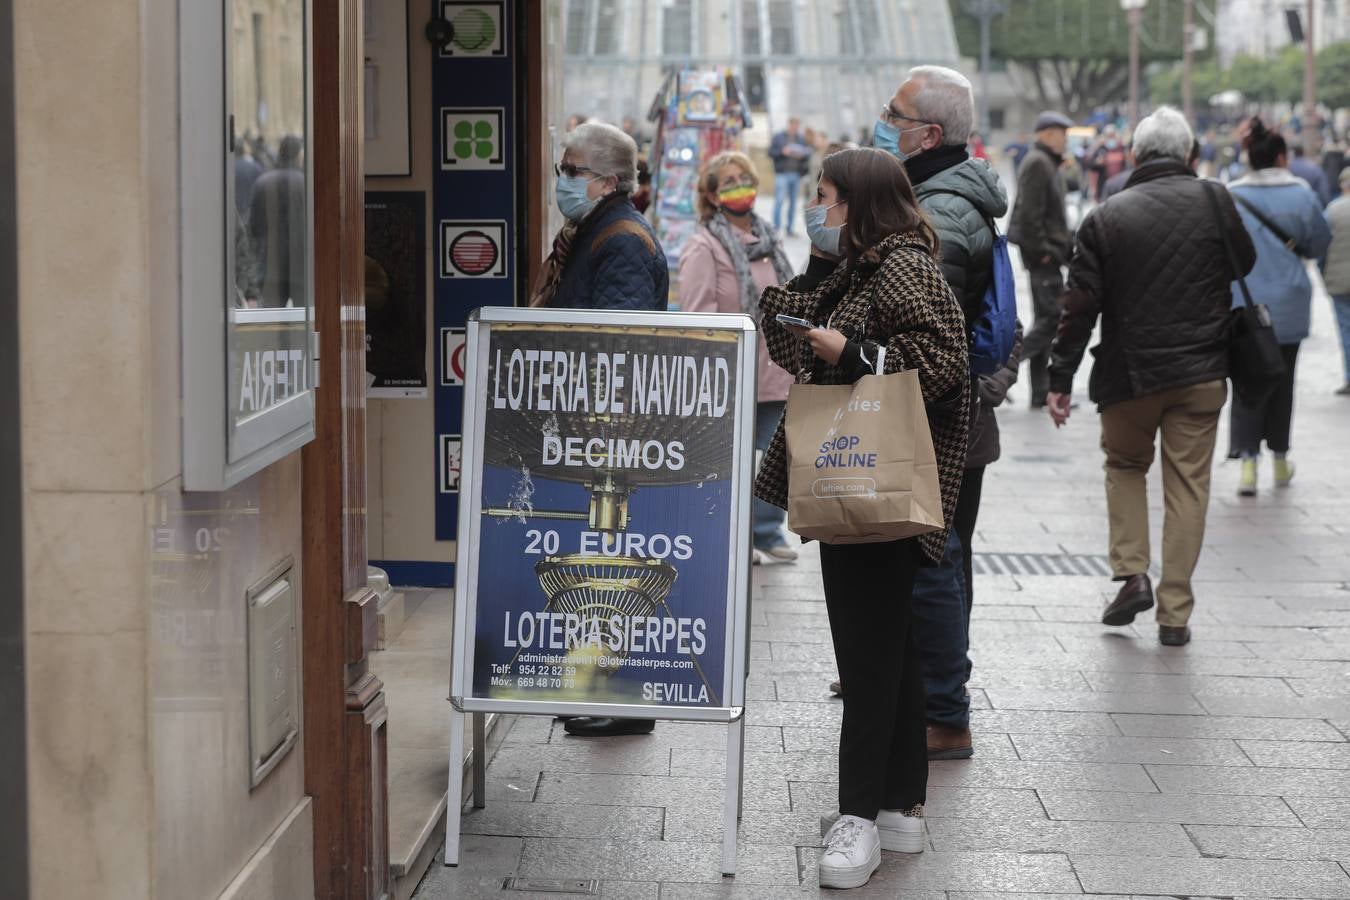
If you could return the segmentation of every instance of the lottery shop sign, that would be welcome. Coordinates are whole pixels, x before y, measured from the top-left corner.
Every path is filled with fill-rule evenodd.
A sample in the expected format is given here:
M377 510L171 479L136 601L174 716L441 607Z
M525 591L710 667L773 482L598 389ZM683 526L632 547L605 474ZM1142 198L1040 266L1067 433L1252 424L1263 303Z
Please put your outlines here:
M460 565L473 568L471 641L463 690L475 698L648 706L723 707L728 704L740 602L737 548L749 541L739 454L752 452L738 417L753 414L753 355L746 356L744 329L513 322L469 329L470 363L466 386L474 400L465 419L463 490L474 500L461 519ZM678 323L680 313L656 317Z

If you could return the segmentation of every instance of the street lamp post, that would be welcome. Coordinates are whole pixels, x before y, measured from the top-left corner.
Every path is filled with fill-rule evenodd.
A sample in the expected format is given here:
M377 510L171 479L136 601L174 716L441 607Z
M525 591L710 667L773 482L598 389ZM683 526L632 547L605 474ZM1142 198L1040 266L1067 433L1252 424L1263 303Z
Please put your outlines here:
M1184 0L1183 39L1183 80L1182 84L1183 106L1184 116L1195 127L1193 88L1194 48L1194 0Z
M1316 109L1316 80L1314 28L1314 0L1307 0L1306 9L1306 20L1304 24L1305 66L1303 95L1302 142L1305 155L1313 159L1320 148L1320 118Z
M987 141L990 130L989 111L989 71L991 67L991 29L992 19L1004 13L1004 6L1001 0L963 0L962 8L968 14L978 19L980 28L980 52L979 73L980 87L977 99L980 131Z
M1138 119L1139 91L1139 29L1146 0L1120 0L1122 9L1127 12L1129 27L1129 121L1131 131L1137 125Z

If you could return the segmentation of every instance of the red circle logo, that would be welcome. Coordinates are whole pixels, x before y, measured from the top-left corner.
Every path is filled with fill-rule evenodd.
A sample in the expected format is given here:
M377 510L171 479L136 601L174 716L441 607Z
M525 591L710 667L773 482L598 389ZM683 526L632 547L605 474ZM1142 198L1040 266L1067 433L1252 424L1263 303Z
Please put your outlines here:
M455 378L462 382L465 378L464 363L464 358L466 350L466 345L462 343L454 348L451 355L451 370Z
M456 268L467 275L474 276L483 275L494 268L499 258L499 251L497 246L487 234L475 230L465 232L455 237L450 246L451 261Z

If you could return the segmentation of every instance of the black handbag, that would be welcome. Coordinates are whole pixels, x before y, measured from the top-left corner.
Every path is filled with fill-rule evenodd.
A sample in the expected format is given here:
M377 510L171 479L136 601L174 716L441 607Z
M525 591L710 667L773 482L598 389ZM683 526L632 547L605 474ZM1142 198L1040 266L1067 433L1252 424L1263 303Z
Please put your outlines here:
M1286 367L1267 306L1254 303L1240 268L1229 232L1229 224L1224 217L1216 192L1219 188L1212 184L1206 184L1207 192L1230 266L1243 298L1243 305L1231 312L1229 342L1229 375L1235 396L1247 407L1261 406L1286 375Z

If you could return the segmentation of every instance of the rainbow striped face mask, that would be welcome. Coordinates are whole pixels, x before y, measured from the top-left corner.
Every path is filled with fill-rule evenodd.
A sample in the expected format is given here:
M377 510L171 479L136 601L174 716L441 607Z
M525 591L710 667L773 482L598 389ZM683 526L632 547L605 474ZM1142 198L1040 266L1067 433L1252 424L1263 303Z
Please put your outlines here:
M757 189L752 185L741 185L718 192L719 203L723 209L734 215L743 215L751 211L757 196Z

